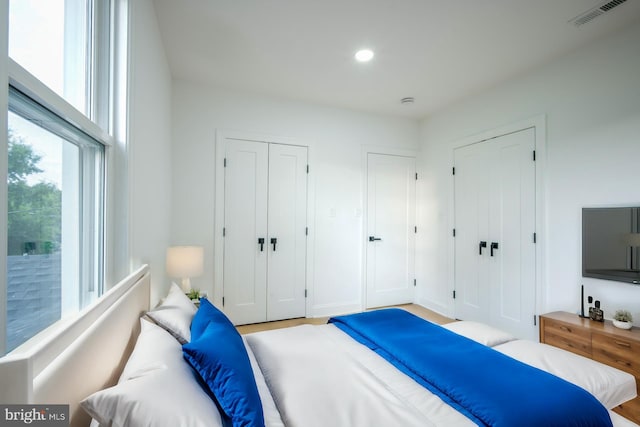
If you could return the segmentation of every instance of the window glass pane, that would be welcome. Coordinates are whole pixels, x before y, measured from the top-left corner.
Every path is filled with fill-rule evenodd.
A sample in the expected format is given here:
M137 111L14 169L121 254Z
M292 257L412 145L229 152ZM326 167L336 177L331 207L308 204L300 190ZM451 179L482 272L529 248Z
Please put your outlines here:
M67 314L76 312L96 298L102 290L102 215L104 147L18 92L10 90L10 98L8 152L8 228L6 352L11 350Z
M8 177L8 198L7 321L7 351L11 350L60 318L62 301L61 272L62 151L63 143L60 138L10 112L9 116Z
M10 0L9 43L9 56L36 77L65 99L80 111L87 114L88 73L87 64L90 57L88 48L90 37L87 0Z

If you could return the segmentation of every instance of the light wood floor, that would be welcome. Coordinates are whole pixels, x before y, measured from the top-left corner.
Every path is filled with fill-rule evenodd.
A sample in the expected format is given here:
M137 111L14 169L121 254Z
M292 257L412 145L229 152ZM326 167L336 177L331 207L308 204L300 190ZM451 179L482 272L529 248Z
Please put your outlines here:
M327 323L329 317L323 317L321 318L301 318L278 321L237 326L237 330L242 334L246 334L256 332L284 328L306 324L320 325ZM438 324L445 324L455 321L416 304L407 304L394 306L403 309L416 315Z

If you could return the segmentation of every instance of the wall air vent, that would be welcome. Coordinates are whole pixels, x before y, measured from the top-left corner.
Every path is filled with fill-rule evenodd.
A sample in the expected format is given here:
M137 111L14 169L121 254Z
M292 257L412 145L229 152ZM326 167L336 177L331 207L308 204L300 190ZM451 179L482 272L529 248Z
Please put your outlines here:
M616 7L626 2L628 0L610 0L608 1L604 1L599 5L573 18L568 22L578 27L587 23L602 15Z

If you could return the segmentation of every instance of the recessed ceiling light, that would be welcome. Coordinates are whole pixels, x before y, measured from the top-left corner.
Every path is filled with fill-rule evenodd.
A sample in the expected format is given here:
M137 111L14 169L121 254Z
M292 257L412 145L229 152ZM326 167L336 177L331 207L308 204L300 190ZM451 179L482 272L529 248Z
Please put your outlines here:
M367 62L371 60L374 56L374 52L372 50L366 49L362 49L364 50L359 50L355 55L355 59L360 62Z

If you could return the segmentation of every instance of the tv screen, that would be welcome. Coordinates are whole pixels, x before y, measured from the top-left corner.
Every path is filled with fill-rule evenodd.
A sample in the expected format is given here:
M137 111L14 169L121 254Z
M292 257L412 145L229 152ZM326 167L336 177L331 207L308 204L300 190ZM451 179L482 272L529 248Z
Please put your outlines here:
M610 208L583 208L582 213L582 276L640 284L640 207L614 207Z

